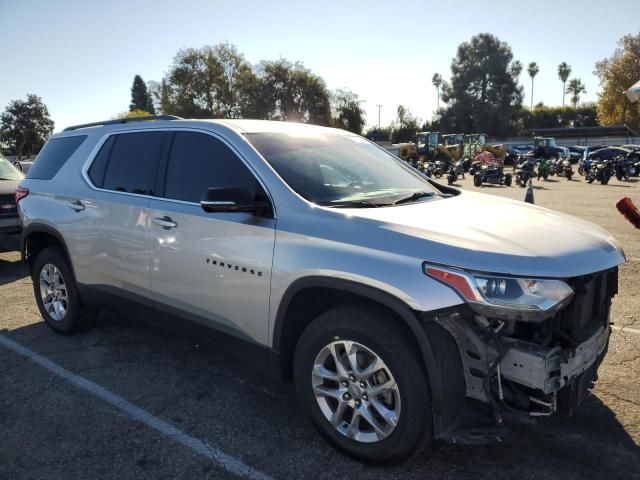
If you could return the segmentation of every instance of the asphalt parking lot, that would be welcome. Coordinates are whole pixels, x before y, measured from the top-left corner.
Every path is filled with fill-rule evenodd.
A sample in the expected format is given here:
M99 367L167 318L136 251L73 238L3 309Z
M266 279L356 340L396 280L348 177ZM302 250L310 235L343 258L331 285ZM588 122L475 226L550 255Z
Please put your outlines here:
M588 185L581 181L552 180L534 183L535 203L596 222L611 231L625 248L628 260L620 271L620 292L613 302L612 319L615 325L608 354L602 366L596 388L575 417L544 419L540 425L520 430L512 443L491 447L456 447L438 444L404 465L378 468L353 461L334 451L300 418L291 385L283 385L270 378L264 369L241 359L213 341L177 335L117 315L102 315L93 330L67 337L55 334L43 324L32 296L31 282L16 253L0 254L0 479L134 478L139 479L237 478L243 476L251 478L510 479L579 479L594 478L623 479L640 478L640 235L614 208L615 201L627 195L640 205L640 181L617 182L614 178L608 186ZM518 187L483 187L484 192L523 200L526 191ZM469 177L459 185L475 190Z

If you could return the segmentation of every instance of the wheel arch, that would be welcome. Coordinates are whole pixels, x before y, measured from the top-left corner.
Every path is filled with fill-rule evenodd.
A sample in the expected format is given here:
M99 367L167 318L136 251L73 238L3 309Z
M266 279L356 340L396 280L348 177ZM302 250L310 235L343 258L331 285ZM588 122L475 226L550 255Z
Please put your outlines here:
M307 325L320 314L342 303L349 302L361 302L374 303L386 309L400 319L414 339L421 354L429 385L433 412L434 432L437 436L444 426L442 422L444 404L443 400L442 381L439 369L440 363L437 359L429 339L416 314L405 302L389 293L374 287L349 280L325 277L312 276L299 279L290 285L283 296L277 311L273 331L272 347L278 358L280 374L286 379L291 377L294 350L300 335Z
M50 246L57 246L61 248L68 261L71 272L75 281L75 273L66 243L62 235L54 228L48 225L39 223L32 223L23 229L20 241L20 249L22 261L26 263L31 276L32 273L33 263L38 252Z

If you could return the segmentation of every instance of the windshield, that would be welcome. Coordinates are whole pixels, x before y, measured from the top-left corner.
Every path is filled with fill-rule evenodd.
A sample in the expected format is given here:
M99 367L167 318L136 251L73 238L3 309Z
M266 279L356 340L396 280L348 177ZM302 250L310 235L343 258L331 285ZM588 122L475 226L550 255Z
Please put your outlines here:
M0 158L0 180L7 180L18 181L22 179L23 175L7 160L1 157Z
M323 134L292 135L285 133L253 133L245 136L293 190L306 199L319 205L336 206L376 206L389 205L398 200L416 193L439 194L423 176L392 155L361 137L353 135Z

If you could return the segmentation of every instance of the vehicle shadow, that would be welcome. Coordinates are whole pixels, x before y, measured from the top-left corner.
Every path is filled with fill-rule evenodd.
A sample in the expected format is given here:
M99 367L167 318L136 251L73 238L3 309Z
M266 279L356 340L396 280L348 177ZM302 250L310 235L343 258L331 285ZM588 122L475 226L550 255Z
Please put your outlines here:
M0 257L0 285L8 284L20 279L24 278L28 276L28 272L25 265L19 260L8 260Z
M519 429L512 440L496 446L454 446L437 443L403 465L382 467L363 464L340 454L327 444L301 418L291 385L281 383L265 373L266 368L247 359L215 339L194 338L165 329L156 329L148 323L113 315L100 315L95 329L71 336L56 335L40 322L0 333L98 384L162 419L228 454L250 459L251 465L276 478L320 478L317 473L323 471L322 478L344 478L344 471L352 478L383 479L428 478L478 479L545 478L581 479L590 478L624 479L640 478L640 449L607 405L591 394L575 417L546 419L539 425ZM65 455L74 455L74 449L82 450L85 438L65 438ZM94 438L107 437L110 430L92 432ZM19 368L11 367L9 375L26 375ZM61 455L54 446L42 455ZM162 471L146 472L153 478L164 476ZM70 426L67 435L72 436L74 428ZM12 445L12 449L21 449L23 445ZM105 415L101 410L90 415ZM225 431L225 439L219 436L220 431Z

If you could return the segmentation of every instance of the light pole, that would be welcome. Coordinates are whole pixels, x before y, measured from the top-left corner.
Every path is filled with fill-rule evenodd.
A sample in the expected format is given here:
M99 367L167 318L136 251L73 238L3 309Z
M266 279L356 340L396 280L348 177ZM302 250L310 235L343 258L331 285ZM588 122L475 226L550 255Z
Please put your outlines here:
M383 106L380 104L375 105L378 107L378 128L380 129L381 108Z

